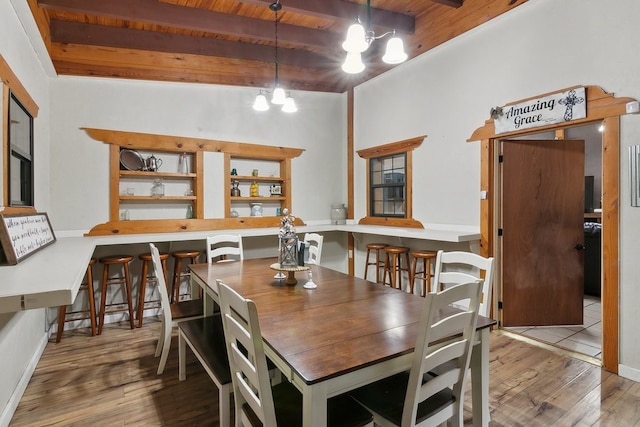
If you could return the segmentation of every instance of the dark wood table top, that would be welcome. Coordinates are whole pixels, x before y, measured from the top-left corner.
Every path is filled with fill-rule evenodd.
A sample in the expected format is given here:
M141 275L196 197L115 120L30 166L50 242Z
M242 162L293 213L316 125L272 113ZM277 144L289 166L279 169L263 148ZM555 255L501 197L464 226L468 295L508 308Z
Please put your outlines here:
M275 259L269 258L209 265L197 264L189 266L194 274L210 287L219 279L245 297L254 301L257 307L263 339L308 385L322 381L413 352L424 298L345 274L320 266L312 265L313 280L317 285L316 289L304 289L303 285L306 280L306 272L298 273L298 285L286 286L282 280L274 279L274 271L269 268ZM487 328L497 322L480 316L477 329Z

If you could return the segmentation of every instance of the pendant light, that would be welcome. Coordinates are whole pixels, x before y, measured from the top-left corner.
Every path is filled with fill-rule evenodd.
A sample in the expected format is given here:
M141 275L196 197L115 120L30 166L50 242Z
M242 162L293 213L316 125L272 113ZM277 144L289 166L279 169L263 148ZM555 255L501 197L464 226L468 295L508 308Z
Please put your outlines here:
M270 107L266 95L271 94L271 104L282 106L282 111L287 112L297 112L297 107L294 100L289 93L288 93L280 86L279 77L278 44L278 12L282 7L279 0L269 5L269 9L274 12L275 37L274 58L275 74L273 91L271 93L265 89L261 89L254 102L253 109L257 111L267 111Z
M366 26L362 24L359 18L349 27L345 41L342 43L342 47L347 53L345 61L342 66L343 71L353 74L362 72L365 68L361 54L369 48L373 41L380 39L390 34L393 36L388 40L385 53L382 59L385 63L392 64L398 64L404 62L408 56L404 50L403 41L395 35L395 30L376 36L371 26L371 13L370 0L367 0L367 17Z

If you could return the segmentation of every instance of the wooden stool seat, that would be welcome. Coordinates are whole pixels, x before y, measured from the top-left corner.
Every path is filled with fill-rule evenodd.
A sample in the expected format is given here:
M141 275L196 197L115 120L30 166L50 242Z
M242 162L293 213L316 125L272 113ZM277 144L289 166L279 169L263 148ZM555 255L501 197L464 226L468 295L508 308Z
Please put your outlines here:
M145 303L153 303L154 305L147 308L161 308L161 303L160 299L146 301L146 287L147 283L152 284L157 284L157 279L153 273L150 277L149 274L149 266L152 261L151 253L143 253L137 257L142 261L142 268L140 278L137 312L138 327L142 327L143 321L143 314L145 306ZM167 276L166 261L169 257L169 253L160 253L160 259L162 263L163 272L166 284L167 281Z
M402 272L405 271L409 277L410 273L409 247L391 246L387 246L384 248L385 254L384 274L383 278L384 284L389 284L392 288L402 289ZM405 260L404 267L402 261L403 257ZM387 277L389 277L389 283L387 283Z
M376 270L376 283L380 283L380 273L381 269L384 269L384 259L380 256L381 252L387 245L383 243L370 243L366 245L367 250L366 255L364 277L366 281L368 272L370 266L375 266ZM375 261L370 261L370 257L371 251L375 251Z
M99 318L98 335L101 334L104 326L105 314L122 311L127 311L129 315L129 320L131 329L135 329L134 321L134 317L131 288L131 284L129 268L129 264L134 258L128 255L115 255L113 256L106 256L99 259L100 263L104 264L101 291L101 305ZM124 285L124 290L126 294L126 301L107 303L107 290L110 285ZM123 270L123 275L112 278L110 278L109 270L111 266L120 266ZM108 310L107 307L121 306L126 304L126 307L113 308Z
M179 251L174 251L171 255L175 258L172 285L173 286L171 294L171 303L180 302L180 291L182 279L190 277L190 272L182 272L183 264L183 260L186 260L196 265L201 252L196 250L183 250Z
M96 258L91 258L87 267L86 274L86 282L82 283L79 289L80 291L85 290L87 293L88 308L85 310L79 310L67 312L67 306L65 305L59 307L58 320L58 325L56 337L56 344L61 341L65 323L68 322L79 320L89 319L91 327L91 336L96 336L96 317L95 302L93 282L92 266L97 262ZM78 314L81 313L89 313L83 317L76 317L69 319L66 318L67 315Z
M410 273L410 292L414 293L414 283L415 279L423 280L422 296L425 296L427 292L431 292L431 279L432 275L431 270L431 261L436 259L438 252L426 250L413 250L411 253L413 261L412 262L412 267ZM419 261L422 261L422 271L417 270Z

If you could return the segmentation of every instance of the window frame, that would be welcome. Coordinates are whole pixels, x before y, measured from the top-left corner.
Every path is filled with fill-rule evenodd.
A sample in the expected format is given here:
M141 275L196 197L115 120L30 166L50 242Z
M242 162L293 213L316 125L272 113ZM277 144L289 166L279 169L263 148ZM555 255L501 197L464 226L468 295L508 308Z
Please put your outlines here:
M2 144L2 179L0 188L1 192L0 197L0 211L5 214L35 213L35 206L11 206L9 198L9 164L10 158L9 125L9 108L11 93L31 117L32 163L32 204L35 204L35 169L33 169L33 161L35 146L35 137L34 133L35 125L35 121L38 115L39 107L14 73L9 66L2 55L0 55L0 79L2 91L2 134L1 138Z
M364 218L360 219L359 224L378 225L417 228L424 228L420 222L412 218L412 153L414 149L420 146L426 137L426 135L392 143L359 150L357 152L360 157L366 160L366 185L367 193L366 198L367 214ZM372 181L371 160L395 156L399 154L405 154L405 179L404 184L405 192L404 196L405 200L405 212L403 217L396 216L372 215Z
M7 113L9 118L8 137L8 166L6 175L9 206L14 207L33 207L34 203L34 176L33 141L33 117L23 105L15 94L10 90L9 97L9 105ZM28 124L16 133L26 133L29 141L16 141L12 136L12 130L16 128L20 123L11 118L15 117L14 108L19 109L28 120ZM13 180L16 176L19 180L19 194L17 197L12 190L15 186ZM17 172L12 170L14 158L18 160L20 170Z

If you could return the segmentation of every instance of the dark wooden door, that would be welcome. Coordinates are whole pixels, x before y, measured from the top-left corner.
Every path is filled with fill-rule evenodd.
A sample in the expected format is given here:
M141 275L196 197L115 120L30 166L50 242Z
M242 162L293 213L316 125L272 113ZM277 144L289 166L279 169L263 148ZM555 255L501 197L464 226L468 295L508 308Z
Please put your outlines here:
M502 143L502 282L503 326L526 326L571 325L583 323L583 293L584 233L583 229L584 199L584 141L574 140L509 140Z

